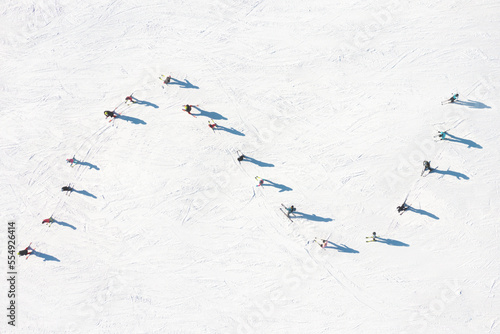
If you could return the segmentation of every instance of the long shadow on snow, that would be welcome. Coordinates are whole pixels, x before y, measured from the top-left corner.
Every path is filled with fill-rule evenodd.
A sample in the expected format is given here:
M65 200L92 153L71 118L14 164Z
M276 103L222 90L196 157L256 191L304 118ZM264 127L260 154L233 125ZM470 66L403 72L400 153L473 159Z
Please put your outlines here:
M233 128L230 129L223 126L217 125L216 129L219 130L225 131L232 134L240 136L245 136L245 134Z
M321 217L314 214L310 215L311 214L306 214L302 212L297 211L293 213L297 218L301 218L309 220L314 221L328 222L333 221L333 220L334 219Z
M339 252L348 253L359 253L359 251L353 249L343 244L342 245L338 245L332 242L328 241L327 242L328 245L324 248L327 249L335 249L339 251ZM330 246L331 245L333 246Z
M72 191L86 196L91 197L96 199L97 197L94 195L85 190L77 190L75 189Z
M379 237L377 237L377 242L385 243L385 244L393 246L400 246L409 247L409 244L404 243L396 240L391 239L387 239Z
M132 117L128 116L121 115L117 118L120 119L121 119L125 121L130 122L133 124L146 124L146 122L137 118Z
M447 133L448 138L445 138L445 140L452 142L460 143L468 146L468 148L476 148L480 149L484 148L480 145L471 140L469 140L457 137L451 134Z
M274 165L272 164L267 163L259 161L253 158L249 157L245 155L245 157L243 161L247 161L255 164L261 167L274 167Z
M184 82L179 80L172 77L170 82L169 85L178 85L181 87L179 88L195 89L199 89L199 87L192 84L186 78Z
M65 222L55 220L54 218L52 222L62 226L64 226L72 228L74 230L78 229L72 225Z
M454 176L458 179L462 179L469 180L469 177L466 175L462 173L451 171L448 169L447 171L443 171L435 169L431 172L434 174L449 175Z
M150 106L154 108L159 108L159 106L153 103L147 101L141 100L138 99L134 97L135 103L141 105Z
M196 116L204 116L211 119L216 120L227 120L227 118L223 116L216 112L210 112L202 109L196 106L193 106L193 108L199 111L199 114L196 114Z
M289 191L293 190L293 189L284 185L275 183L275 182L265 179L264 181L268 183L268 184L265 183L261 186L271 186L280 189L280 191L278 192Z
M44 263L46 261L53 261L60 262L60 260L55 257L38 251L34 250L32 254L33 255L44 259Z
M80 165L90 167L88 168L93 169L99 170L101 169L97 166L88 162L83 162L76 159L74 159L75 165Z
M434 219L439 220L439 217L427 211L421 209L417 209L410 206L407 209L407 210L423 215L427 216Z
M460 101L455 101L454 104L462 105L465 106L476 109L491 109L491 107L481 102L467 99L469 100L465 101L458 100Z

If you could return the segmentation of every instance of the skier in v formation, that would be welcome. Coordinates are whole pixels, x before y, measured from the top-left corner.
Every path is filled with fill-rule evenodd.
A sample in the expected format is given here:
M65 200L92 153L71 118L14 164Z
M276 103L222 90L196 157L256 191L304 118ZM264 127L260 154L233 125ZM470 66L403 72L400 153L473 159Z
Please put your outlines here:
M61 191L73 191L73 188L69 186L63 186L61 189Z
M214 131L216 130L214 129L218 126L217 125L213 120L214 119L212 119L208 121L208 126Z
M406 200L402 205L398 206L397 207L398 214L399 213L401 214L408 209L408 205L406 204Z
M114 111L104 111L104 113L106 117L106 120L109 116L110 117L114 118L117 117L117 116Z
M421 177L425 172L425 171L429 170L429 173L433 171L434 170L430 165L430 161L425 160L424 162L423 160L423 164L424 168L421 174Z
M20 250L18 253L18 255L22 256L31 255L29 254L33 253L34 249L32 247L31 249L31 244L23 250Z
M459 94L457 93L455 94L450 98L449 99L442 102L441 104L450 103L454 103L457 99L458 101Z
M292 213L296 211L296 209L292 204L291 207L287 208L286 207L287 213L287 217L289 217L291 213Z
M134 100L134 99L132 95L131 95L129 97L128 95L125 99L125 102L130 101L130 103L135 103L138 101Z
M239 155L237 159L239 162L243 161L245 157L240 151L237 151L237 152Z

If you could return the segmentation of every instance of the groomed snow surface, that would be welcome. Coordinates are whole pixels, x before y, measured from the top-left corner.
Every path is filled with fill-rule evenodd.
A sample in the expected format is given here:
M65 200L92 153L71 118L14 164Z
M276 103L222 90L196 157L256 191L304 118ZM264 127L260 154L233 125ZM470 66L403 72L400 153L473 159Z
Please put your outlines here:
M0 216L5 237L9 220L16 220L18 250L32 242L36 252L27 260L18 256L17 327L7 325L7 280L0 280L3 310L0 333L500 333L499 149L500 5L499 1L301 0L132 1L4 0L0 7ZM0 238L1 267L7 272L7 237ZM281 203L298 207L291 223L280 210ZM421 178L422 160L428 160L438 170ZM123 115L109 123L102 112L116 108ZM438 130L449 130L448 141L433 141ZM408 194L409 210L400 216L396 210ZM461 93L458 103L440 105L455 92ZM59 189L71 182L76 190L68 197ZM181 110L183 104L199 105L191 116ZM131 92L139 102L127 107L123 102ZM175 79L165 87L159 78L162 73ZM329 246L323 250L313 239L329 239ZM73 157L83 162L71 168L65 159ZM376 230L381 242L364 242ZM236 150L251 158L238 164ZM56 221L49 227L40 221L53 215ZM213 132L207 125L211 118L220 126ZM264 187L257 187L256 175L265 179Z

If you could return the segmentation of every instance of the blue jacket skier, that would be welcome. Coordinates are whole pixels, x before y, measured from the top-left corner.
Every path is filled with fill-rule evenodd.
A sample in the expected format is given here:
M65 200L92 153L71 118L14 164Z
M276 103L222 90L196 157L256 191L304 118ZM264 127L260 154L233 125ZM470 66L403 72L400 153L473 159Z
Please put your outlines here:
M286 208L287 212L288 212L287 215L289 217L291 213L295 212L296 210L296 209L293 205L289 208Z
M450 103L453 103L458 99L459 95L458 93L457 93L453 95L449 100Z

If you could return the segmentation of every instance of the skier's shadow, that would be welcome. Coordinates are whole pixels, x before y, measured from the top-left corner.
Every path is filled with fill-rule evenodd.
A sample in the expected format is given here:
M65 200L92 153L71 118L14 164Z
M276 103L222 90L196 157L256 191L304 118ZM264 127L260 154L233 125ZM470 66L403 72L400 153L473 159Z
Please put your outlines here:
M379 242L384 243L388 245L395 246L400 246L409 247L409 244L407 244L403 242L391 239L382 238L377 236L376 239Z
M314 214L310 215L311 214L304 214L306 213L296 211L296 212L292 213L298 218L301 218L313 221L327 222L334 221L332 220L334 219L321 217Z
M491 107L481 102L468 99L467 101L463 101L461 100L453 102L456 104L465 106L476 109L491 109Z
M118 119L121 119L125 121L130 122L133 124L146 124L146 122L140 119L133 117L121 115L121 116L118 117Z
M155 108L159 108L159 106L153 103L147 101L141 100L138 99L134 97L134 103L135 103L139 105L151 106L151 107Z
M94 195L85 190L79 190L73 189L73 193L74 192L90 197L97 199L95 198L98 198Z
M259 161L253 158L249 157L245 155L243 161L247 161L255 164L261 167L274 167L274 165L272 164L267 163Z
M60 260L55 257L35 250L33 252L32 250L32 255L39 257L45 260L43 261L53 261L60 262Z
M475 148L482 149L482 146L474 142L474 141L461 138L455 136L451 134L447 133L447 138L443 139L451 142L455 142L463 144L468 146L468 148Z
M76 159L74 159L75 166L76 165L80 165L90 167L88 168L93 169L100 170L100 168L94 164L92 164L88 162L83 162Z
M407 210L410 211L423 215L427 216L434 219L439 220L439 217L427 211L421 209L417 209L410 206L409 207L408 205Z
M217 125L216 130L220 130L225 131L232 134L240 136L245 136L245 134L233 128L228 128L223 126Z
M60 221L53 219L52 223L53 223L63 226L69 227L73 229L74 230L78 229L74 226L65 222Z
M437 174L454 176L458 179L462 179L469 180L470 178L466 175L462 173L451 171L449 169L446 171L439 170L437 169L433 169L432 172L433 173Z
M200 114L196 114L196 116L204 116L211 119L218 120L227 120L227 118L223 116L216 112L213 112L207 111L195 106L192 107L200 112L198 113Z
M268 184L265 183L261 186L271 186L280 189L280 191L278 192L290 191L294 190L293 189L284 185L275 183L275 182L265 179L264 181L268 183Z
M171 82L170 80L169 85L178 85L181 87L179 88L194 89L199 89L199 87L192 84L186 78L184 82L179 80L172 77L171 78Z
M327 241L327 247L326 245L325 249L335 249L339 251L339 252L348 253L358 253L360 252L347 246L343 244L339 245L329 241Z

